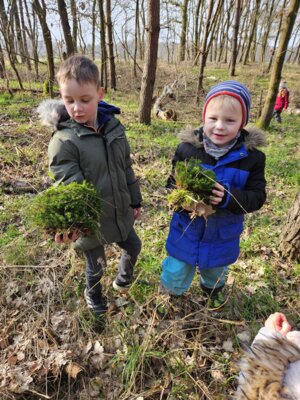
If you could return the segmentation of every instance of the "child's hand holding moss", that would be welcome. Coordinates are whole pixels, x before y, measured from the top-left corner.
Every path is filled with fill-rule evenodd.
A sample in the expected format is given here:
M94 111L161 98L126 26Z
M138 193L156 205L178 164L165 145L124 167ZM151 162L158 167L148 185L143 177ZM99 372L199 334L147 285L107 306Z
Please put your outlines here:
M209 198L211 206L212 205L218 205L223 201L225 194L225 188L220 184L216 182L213 187L212 191L212 195Z
M68 244L76 241L80 236L81 232L77 229L73 230L72 230L62 233L57 232L55 235L55 239L54 237L56 243L61 243Z

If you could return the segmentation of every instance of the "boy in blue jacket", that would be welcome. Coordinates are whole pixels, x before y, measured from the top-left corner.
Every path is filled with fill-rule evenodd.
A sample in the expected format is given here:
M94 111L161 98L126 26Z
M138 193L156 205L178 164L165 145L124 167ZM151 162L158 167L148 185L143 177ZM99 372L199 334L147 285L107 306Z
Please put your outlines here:
M177 148L172 163L172 175L169 177L167 187L175 187L175 179L174 175L176 163L191 158L198 159L201 166L215 172L217 179L210 197L210 203L216 211L205 220L202 216L191 219L187 211L183 210L174 211L166 244L168 256L162 263L161 285L163 290L174 295L181 295L190 288L197 266L200 271L200 286L210 299L212 307L219 307L224 301L222 290L225 284L228 266L236 261L239 255L239 246L240 236L243 230L244 214L259 210L266 200L266 183L264 174L265 166L265 155L255 147L266 144L262 132L253 127L247 130L243 127L248 123L251 103L251 96L247 87L236 81L224 81L213 87L206 96L202 118L204 125L199 129L182 132L180 136L181 142Z

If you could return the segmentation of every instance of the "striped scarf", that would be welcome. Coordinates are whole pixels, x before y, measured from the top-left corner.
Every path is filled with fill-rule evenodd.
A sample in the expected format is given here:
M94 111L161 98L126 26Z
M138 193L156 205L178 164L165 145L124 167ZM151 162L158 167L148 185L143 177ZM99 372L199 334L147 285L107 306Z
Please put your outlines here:
M240 132L238 132L237 136L229 142L224 146L220 147L215 144L204 134L203 135L203 143L206 153L213 157L213 158L217 160L223 156L231 150L237 142L237 141L240 136Z

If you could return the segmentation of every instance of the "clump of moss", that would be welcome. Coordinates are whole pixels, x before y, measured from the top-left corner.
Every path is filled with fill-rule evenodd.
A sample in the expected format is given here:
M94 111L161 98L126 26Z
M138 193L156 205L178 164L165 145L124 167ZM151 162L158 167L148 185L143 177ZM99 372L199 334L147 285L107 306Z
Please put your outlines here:
M30 224L36 228L39 228L49 233L60 231L67 231L77 229L82 232L96 233L101 212L101 200L99 194L96 190L93 185L85 181L81 183L73 182L67 185L63 183L57 186L53 186L35 196L30 203L27 209L27 216Z
M177 188L170 193L167 198L169 205L172 210L176 210L183 209L191 212L193 216L208 215L214 212L212 208L209 204L209 197L215 182L216 182L216 176L213 171L204 169L200 164L200 161L192 158L188 160L177 162L175 170L175 179Z
M178 188L186 189L186 190L199 195L204 202L208 202L208 198L211 193L213 186L216 181L216 176L214 172L210 170L204 169L200 164L199 160L192 158L185 161L177 162L175 170L175 174L176 184Z

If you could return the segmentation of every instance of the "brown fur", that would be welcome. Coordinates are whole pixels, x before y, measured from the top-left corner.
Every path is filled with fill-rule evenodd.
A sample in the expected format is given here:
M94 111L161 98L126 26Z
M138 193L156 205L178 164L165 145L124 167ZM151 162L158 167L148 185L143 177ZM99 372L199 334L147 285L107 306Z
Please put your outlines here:
M289 341L285 338L269 338L265 341L259 341L255 342L251 349L247 349L245 354L239 364L241 372L240 383L235 399L236 400L294 400L294 398L289 392L283 383L285 371L290 363L300 360L300 349L294 344Z
M257 147L264 146L266 145L266 140L265 135L262 130L254 126L249 126L246 130L249 134L245 138L245 145L248 150L252 150ZM203 143L198 141L198 131L188 126L184 131L181 131L178 135L179 139L183 142L190 143L197 148L203 147Z

